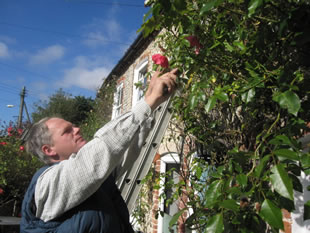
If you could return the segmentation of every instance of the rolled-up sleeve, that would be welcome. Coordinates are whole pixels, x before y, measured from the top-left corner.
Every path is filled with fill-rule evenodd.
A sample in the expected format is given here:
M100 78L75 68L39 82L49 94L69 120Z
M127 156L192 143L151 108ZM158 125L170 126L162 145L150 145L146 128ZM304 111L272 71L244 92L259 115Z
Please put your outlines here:
M139 155L136 153L127 153L131 151L137 152L142 147L142 142L146 137L150 127L151 114L151 110L148 104L142 100L129 112L110 122L96 132L94 139L81 148L77 154L73 154L70 158L48 168L39 178L36 185L35 196L35 201L37 209L36 216L44 221L48 221L60 216L67 211L83 202L96 191L116 167L124 165L123 160L125 154L128 155L130 160L134 161L134 157Z

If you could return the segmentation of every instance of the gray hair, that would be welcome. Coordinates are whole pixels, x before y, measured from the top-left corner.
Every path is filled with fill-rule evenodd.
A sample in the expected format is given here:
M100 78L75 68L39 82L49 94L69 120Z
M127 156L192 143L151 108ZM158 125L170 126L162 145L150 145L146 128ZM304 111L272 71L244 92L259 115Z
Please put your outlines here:
M28 152L35 155L42 161L47 164L50 164L50 161L48 157L42 150L42 146L47 144L48 145L53 145L52 136L46 124L47 121L54 117L46 117L32 125L28 135L28 139L26 141L26 148L27 152Z

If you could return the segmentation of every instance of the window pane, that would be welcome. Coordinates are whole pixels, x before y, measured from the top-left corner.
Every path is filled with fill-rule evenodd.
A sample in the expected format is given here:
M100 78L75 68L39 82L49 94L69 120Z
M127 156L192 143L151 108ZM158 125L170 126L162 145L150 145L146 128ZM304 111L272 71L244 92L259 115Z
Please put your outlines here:
M166 167L167 172L173 168L175 169L172 171L170 176L168 177L167 178L166 182L173 181L174 184L178 183L179 179L179 174L178 174L180 166L180 164L172 163L168 163L167 162ZM172 216L178 212L178 201L176 201L172 203L167 206L165 200L164 207L164 212ZM175 188L168 188L165 190L166 198L166 199L170 199L175 191L176 191Z
M142 86L138 91L138 100L142 99L143 95L144 97L144 93L147 83L147 71L146 67L147 69L146 65L144 68L139 71L138 78L138 83L139 81L142 85Z

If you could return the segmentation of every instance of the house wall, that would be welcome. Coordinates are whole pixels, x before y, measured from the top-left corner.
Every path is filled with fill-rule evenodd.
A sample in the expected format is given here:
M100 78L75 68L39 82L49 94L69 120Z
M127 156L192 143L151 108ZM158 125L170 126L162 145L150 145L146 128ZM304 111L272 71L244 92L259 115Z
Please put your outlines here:
M158 52L158 50L155 45L155 42L151 42L151 43L144 51L136 60L132 61L132 63L129 67L121 76L117 81L117 83L118 83L122 82L124 86L123 93L123 100L122 113L124 113L131 110L132 106L133 93L134 81L134 72L137 66L139 66L146 58L148 61L148 70L149 72L152 68L152 62L151 57L153 54Z

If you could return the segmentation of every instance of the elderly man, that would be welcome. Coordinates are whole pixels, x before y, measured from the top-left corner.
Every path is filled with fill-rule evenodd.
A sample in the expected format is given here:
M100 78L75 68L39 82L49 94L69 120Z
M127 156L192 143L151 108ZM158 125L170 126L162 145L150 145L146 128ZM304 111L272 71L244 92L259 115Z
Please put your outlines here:
M150 129L152 119L151 114L154 109L169 98L174 91L176 84L176 76L177 68L164 74L156 72L151 80L144 99L137 104L131 111L110 122L96 132L94 139L87 143L80 134L79 128L60 118L45 118L34 125L30 131L26 146L28 151L36 155L47 164L34 175L23 201L22 209L21 232L75 232L114 233L133 232L129 219L128 210L115 183L116 175L122 174L135 160Z

